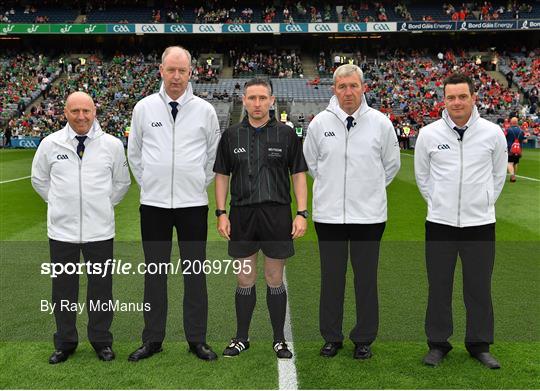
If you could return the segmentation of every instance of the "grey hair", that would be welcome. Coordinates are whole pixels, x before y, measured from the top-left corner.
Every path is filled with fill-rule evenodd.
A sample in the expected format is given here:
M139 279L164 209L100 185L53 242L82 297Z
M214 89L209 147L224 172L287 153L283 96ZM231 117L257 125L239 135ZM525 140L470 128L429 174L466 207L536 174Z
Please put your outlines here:
M188 58L188 62L191 68L191 56L190 52L186 49L180 46L168 46L164 51L161 57L161 63L163 64L165 59L170 53L171 51L178 50L182 51L187 57Z
M350 76L356 73L359 77L361 82L364 83L363 72L361 68L356 65L352 64L345 64L340 66L335 70L335 71L333 75L333 82L335 85L337 77L343 77Z

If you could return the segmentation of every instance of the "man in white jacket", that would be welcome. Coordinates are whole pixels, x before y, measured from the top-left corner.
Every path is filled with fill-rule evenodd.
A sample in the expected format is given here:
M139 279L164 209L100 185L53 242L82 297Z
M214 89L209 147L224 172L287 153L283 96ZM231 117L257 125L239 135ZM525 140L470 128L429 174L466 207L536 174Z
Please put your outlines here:
M334 357L343 344L342 324L346 269L349 256L349 247L354 276L356 303L356 325L350 333L350 338L355 345L353 357L357 359L369 359L372 355L370 346L376 337L378 329L378 310L377 273L380 241L384 231L387 218L387 206L386 189L400 168L400 155L398 141L391 121L382 113L369 107L363 94L365 86L361 69L355 65L347 64L337 68L333 76L333 96L327 109L316 116L310 123L304 145L305 160L314 179L313 194L313 218L319 242L321 263L320 331L325 343L319 353L325 357Z
M144 312L145 326L142 335L143 345L129 356L129 361L136 361L149 357L162 350L161 346L165 336L167 309L167 276L165 268L170 262L173 227L176 228L183 269L189 268L194 261L203 262L206 258L208 199L206 189L214 177L213 168L220 132L217 115L211 104L194 95L189 80L191 73L191 55L183 48L175 46L167 48L163 53L160 71L163 83L159 92L146 97L137 103L133 111L128 147L128 159L134 176L141 189L140 198L141 231L146 265L159 267L162 272L155 274L145 274L144 301L150 305L150 310ZM206 343L208 301L205 273L183 273L184 281L183 319L185 335L191 352L202 360L215 360L217 356Z
M113 317L113 310L92 310L92 304L112 302L112 275L106 271L106 260L113 260L113 238L115 234L114 207L122 200L130 185L130 178L122 141L102 131L96 119L96 109L92 98L83 92L76 92L68 96L64 113L68 121L64 128L46 137L41 143L33 159L31 179L34 188L47 204L47 226L50 248L51 264L79 264L81 250L87 264L96 272L87 271L88 282L87 297L88 325L88 337L96 352L99 359L106 361L113 360L115 356L112 350L112 335L109 330ZM76 311L71 310L73 304L78 303L79 279L78 274L59 273L52 281L53 306L57 329L54 335L55 350L49 359L49 363L56 364L67 360L77 347ZM99 273L100 269L106 272Z
M488 368L495 369L501 367L489 352L489 345L493 343L494 325L493 309L491 299L491 281L495 252L495 203L502 190L505 180L507 157L507 147L504 135L500 127L480 117L475 105L476 97L472 80L463 74L453 74L443 81L445 107L442 118L421 129L416 145L414 159L416 181L421 194L428 204L426 227L426 263L429 287L428 305L426 314L425 327L429 348L423 363L432 366L438 365L452 347L448 341L453 332L452 315L452 299L453 277L458 254L462 261L464 297L467 321L465 344L470 354Z

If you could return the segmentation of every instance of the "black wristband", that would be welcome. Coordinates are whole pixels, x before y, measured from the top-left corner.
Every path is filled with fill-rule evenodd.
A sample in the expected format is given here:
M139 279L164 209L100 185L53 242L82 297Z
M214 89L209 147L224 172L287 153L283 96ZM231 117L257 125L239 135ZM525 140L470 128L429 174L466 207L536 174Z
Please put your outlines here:
M308 210L304 210L300 211L297 211L297 215L301 216L307 219L309 217L309 213Z

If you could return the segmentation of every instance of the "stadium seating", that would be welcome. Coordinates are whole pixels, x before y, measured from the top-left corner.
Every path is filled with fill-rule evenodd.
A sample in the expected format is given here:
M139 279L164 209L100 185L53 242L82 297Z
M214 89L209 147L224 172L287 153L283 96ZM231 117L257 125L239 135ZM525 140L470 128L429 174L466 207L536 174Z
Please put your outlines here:
M507 76L511 72L513 82L516 83L521 92L524 93L526 99L533 105L538 101L538 89L540 89L540 70L539 49L526 54L521 52L511 54L500 59L500 63L499 70ZM536 88L536 100L530 101L529 96L530 92Z
M42 55L23 53L25 54L4 55L0 56L0 69L2 76L0 79L0 106L2 109L0 115L0 121L5 122L19 111L24 111L28 104L36 99L43 91L48 89L50 85L59 74L59 69L51 59Z
M480 64L476 64L472 53L446 51L441 61L434 52L411 50L380 50L376 56L356 56L354 51L350 52L336 48L334 53L349 53L362 68L367 88L365 95L368 103L373 107L386 113L396 126L406 121L415 130L439 117L443 105L441 80L452 71L459 69L472 76L476 84L478 98L477 105L482 115L492 121L501 123L511 115L518 115L532 123L537 121L537 104L522 105L520 92L526 95L539 86L540 64L537 48L528 54L514 53L500 57L500 71L504 73L513 70L513 80L520 90L509 89L502 83L493 78ZM80 66L71 73L64 72L32 112L21 116L17 112L19 99L23 101L24 106L41 95L39 75L48 72L53 80L60 72L57 59L42 58L48 65L33 72L32 83L25 82L15 94L12 86L27 73L8 72L11 67L18 70L35 69L39 56L30 54L5 56L0 58L0 65L6 77L0 79L2 106L1 116L5 124L9 119L15 135L36 132L46 134L62 126L62 103L68 93L77 90L88 91L95 99L98 106L98 117L106 131L121 136L130 122L130 113L135 103L142 97L159 89L158 58L156 53L146 58L142 55L118 55L108 59L95 55L88 57L85 67ZM315 84L311 79L270 77L273 92L279 103L289 114L289 118L297 125L300 114L304 115L303 128L307 127L312 117L325 108L332 94L330 77L319 78ZM232 118L233 107L239 101L246 78L218 78L209 83L193 80L192 84L195 94L214 104L222 130L239 118ZM226 54L194 54L194 63L204 64L209 55L221 64L227 61ZM316 55L311 63L316 64Z
M121 7L123 8L108 8L104 10L93 10L87 14L87 22L92 23L118 23L123 20L129 21L131 23L148 23L152 22L152 8L137 8L131 7L127 8ZM165 23L165 14L162 10L159 14L163 15L162 23Z
M25 7L17 7L12 9L16 12L8 17L12 23L35 23L38 16L47 16L48 20L48 23L72 23L79 14L78 10L62 8L42 7L37 8L36 12L31 12L25 13Z
M267 75L275 77L298 77L303 74L303 68L299 53L293 50L287 51L284 50L279 53L275 51L266 51L246 50L238 53L230 60L233 65L233 76L238 77L253 77L259 75Z
M62 23L73 22L79 14L86 14L88 23L117 23L121 21L132 23L147 23L156 22L152 13L160 11L159 23L181 22L186 23L262 23L266 22L281 23L352 22L420 20L446 21L452 19L452 13L447 13L440 2L418 1L408 5L403 2L378 2L370 1L350 2L344 6L316 1L295 1L280 6L269 0L264 0L255 4L246 1L215 3L187 1L177 5L165 1L165 6L159 8L151 7L135 2L115 1L113 5L102 8L104 2L96 1L87 2L90 6L89 12L82 10L60 8L54 4L50 6L40 5L35 12L24 12L25 7L13 7L14 13L7 16L13 23L34 23L36 16L47 16L50 23ZM468 19L493 18L493 14L497 13L497 19L540 18L540 7L537 2L512 2L498 1L490 2L489 14L482 15L483 2L472 3L450 2L444 3L452 6L457 13L464 8ZM11 8L0 6L1 13L10 12ZM246 8L252 11L251 17L247 17L243 12ZM176 17L172 21L167 15L173 11ZM381 4L384 16L380 16ZM272 14L273 18L267 18L267 14ZM198 12L202 6L203 12Z

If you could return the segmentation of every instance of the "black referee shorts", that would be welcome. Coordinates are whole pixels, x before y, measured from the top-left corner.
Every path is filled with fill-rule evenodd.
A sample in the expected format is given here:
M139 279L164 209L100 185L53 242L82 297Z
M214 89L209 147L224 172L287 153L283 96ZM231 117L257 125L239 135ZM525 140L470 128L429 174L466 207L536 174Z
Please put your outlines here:
M265 256L276 259L285 259L294 255L294 249L291 232L292 228L292 219L290 205L272 204L260 204L255 206L232 206L230 212L231 233L228 250L230 256L236 258L245 258L261 250Z
M520 156L513 155L509 154L508 157L508 163L513 163L518 164L520 159Z

